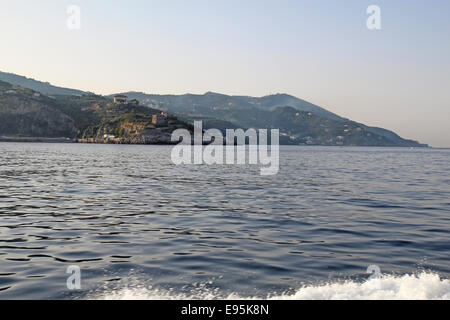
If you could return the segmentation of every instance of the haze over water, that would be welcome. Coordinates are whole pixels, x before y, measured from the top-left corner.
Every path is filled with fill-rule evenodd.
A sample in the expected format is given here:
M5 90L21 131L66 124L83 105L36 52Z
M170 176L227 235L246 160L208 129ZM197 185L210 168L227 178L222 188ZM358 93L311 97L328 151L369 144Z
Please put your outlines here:
M157 146L0 143L0 298L184 298L268 297L297 298L371 297L408 298L450 298L450 249L448 233L450 222L450 180L448 176L450 150L424 149L305 147L281 147L279 175L260 176L259 166L176 166L170 163L170 146ZM66 286L68 265L79 265L82 273L82 290L69 291ZM385 277L379 290L367 285L366 268L377 264Z

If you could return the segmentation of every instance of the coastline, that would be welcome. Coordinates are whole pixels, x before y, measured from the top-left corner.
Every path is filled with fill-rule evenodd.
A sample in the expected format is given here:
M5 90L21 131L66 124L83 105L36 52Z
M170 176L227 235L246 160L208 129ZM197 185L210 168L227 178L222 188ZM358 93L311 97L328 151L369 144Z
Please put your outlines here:
M130 141L130 139L124 139L120 138L112 139L88 138L87 139L77 138L67 138L63 137L59 138L45 137L16 137L0 136L0 142L23 143L47 143L92 144L105 144L128 145L175 145L180 142L164 141L150 141L147 139L141 139ZM361 146L355 145L347 146L325 145L311 145L303 144L299 145L289 144L280 144L280 146L289 146L312 147L317 147L356 148L361 147L374 148L392 148L415 149L450 149L449 147L434 147L427 145L414 147L404 146ZM204 145L208 145L208 143L204 143Z
M28 143L32 142L39 143L74 143L73 139L69 138L62 137L58 138L42 137L16 137L0 136L0 142L24 142Z
M91 144L116 144L139 145L175 145L179 143L177 142L165 141L151 141L144 139L140 139L131 141L128 139L123 139L119 138L113 139L100 139L96 138L80 139L76 138L72 140L72 143Z

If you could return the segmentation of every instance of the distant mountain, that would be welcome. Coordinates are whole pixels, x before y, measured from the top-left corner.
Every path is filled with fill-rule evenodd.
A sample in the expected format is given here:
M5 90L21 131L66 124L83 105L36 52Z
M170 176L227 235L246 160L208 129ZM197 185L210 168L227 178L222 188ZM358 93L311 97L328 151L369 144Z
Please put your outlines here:
M339 116L311 103L286 94L277 94L263 97L233 96L210 92L203 95L186 94L182 95L159 95L136 92L126 92L125 95L132 99L137 99L143 104L153 108L167 111L175 114L187 121L202 120L205 128L279 128L282 134L281 140L283 144L339 145L422 147L426 146L415 141L402 138L395 133L386 129L367 126Z
M294 108L299 111L312 112L316 114L325 118L337 120L346 120L341 117L323 108L306 101L287 94L274 94L276 95L271 95L260 98L246 97L240 97L246 100L264 110L272 111L276 108L280 106L289 106Z
M389 139L386 135L374 133L372 129L359 123L347 119L341 120L332 119L322 117L312 112L304 112L291 107L277 107L271 114L270 123L277 127L283 128L284 135L289 137L291 141L295 144L332 145L361 146L390 146L413 147L424 146L415 141L406 140L393 133L395 139Z
M20 86L24 88L28 88L46 95L80 95L87 93L79 90L65 88L54 86L47 82L43 82L10 73L0 72L0 81L6 82L16 86Z
M231 96L212 92L208 92L203 95L188 94L182 95L162 95L148 94L136 92L122 93L133 99L138 99L142 104L157 106L161 109L171 110L171 112L187 114L196 114L206 116L217 116L217 114L227 113L227 111L232 109L247 110L262 110L271 111L280 106L290 106L302 111L314 112L315 114L332 119L344 119L337 115L328 111L325 109L308 102L286 94L279 94L267 96L260 98L245 96Z
M53 137L62 136L73 138L100 139L108 131L118 133L131 131L122 137L131 143L143 138L142 131L148 133L149 141L155 141L150 136L157 131L147 131L141 128L150 128L151 116L162 111L169 112L171 119L171 127L180 126L188 128L187 123L191 123L195 120L202 120L205 129L214 128L222 130L240 128L280 128L280 143L287 144L362 146L385 146L424 147L428 146L415 141L405 139L390 130L367 126L339 116L321 107L287 94L276 94L263 97L233 96L211 92L205 94L165 95L148 94L137 92L125 92L129 99L137 99L141 106L130 105L124 109L114 107L111 96L105 97L78 90L58 87L42 82L13 74L0 72L0 135L9 134L25 135L29 136L38 135ZM164 132L164 139L168 138Z

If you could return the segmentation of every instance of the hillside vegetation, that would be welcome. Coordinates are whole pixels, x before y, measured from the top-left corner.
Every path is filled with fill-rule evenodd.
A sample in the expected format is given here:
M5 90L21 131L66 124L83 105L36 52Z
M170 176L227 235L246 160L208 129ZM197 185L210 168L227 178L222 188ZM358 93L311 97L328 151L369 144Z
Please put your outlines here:
M171 115L167 115L167 123L160 125L153 123L153 115L161 114L161 111L131 103L121 104L114 104L111 99L93 94L88 94L80 96L61 96L49 97L30 89L16 86L0 81L0 135L11 137L63 137L72 139L79 142L104 143L129 143L138 144L171 143L171 133L178 128L185 128L191 131L193 127Z

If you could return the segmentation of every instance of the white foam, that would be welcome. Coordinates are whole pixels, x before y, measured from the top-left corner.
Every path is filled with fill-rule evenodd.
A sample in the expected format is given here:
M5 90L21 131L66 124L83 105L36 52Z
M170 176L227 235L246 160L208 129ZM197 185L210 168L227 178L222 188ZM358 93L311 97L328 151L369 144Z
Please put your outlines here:
M438 274L423 273L418 275L404 275L399 277L391 276L384 276L380 279L372 279L362 283L347 281L343 283L334 283L321 286L310 286L302 288L292 295L281 295L273 299L320 300L416 300L429 300L442 299L446 300L450 299L450 280L441 280Z
M423 273L416 275L408 275L398 276L386 275L379 279L372 279L361 283L353 281L349 281L325 284L316 286L306 286L301 288L292 294L274 295L268 295L265 297L245 297L238 294L232 294L225 296L221 296L217 290L199 290L198 292L184 293L178 293L171 290L150 289L141 287L127 288L112 291L104 292L94 297L95 299L118 300L187 300L194 299L198 300L229 299L243 299L247 300L256 299L295 300L450 300L450 281L447 279L441 279L439 275L434 273Z

